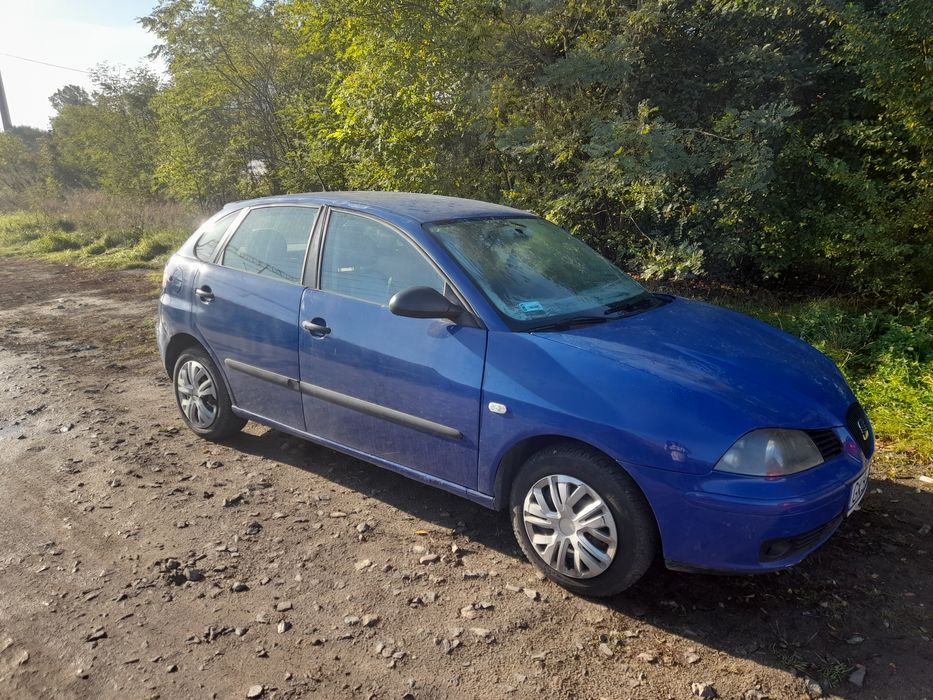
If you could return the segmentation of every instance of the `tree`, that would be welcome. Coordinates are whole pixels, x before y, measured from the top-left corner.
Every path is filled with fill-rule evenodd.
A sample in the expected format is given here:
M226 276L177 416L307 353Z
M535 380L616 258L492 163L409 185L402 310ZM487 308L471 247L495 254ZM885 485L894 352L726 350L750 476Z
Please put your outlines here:
M257 4L247 0L163 0L142 24L162 41L155 51L166 59L172 81L158 101L160 125L159 177L175 195L215 204L239 196L251 196L310 186L330 186L319 169L302 167L307 163L290 106L304 102L316 84L314 66L297 54L297 35L279 15L279 3L269 0Z
M0 133L0 201L18 201L19 195L43 183L48 175L47 163L43 156L42 148L47 136L46 132L28 127L15 127L10 131Z
M301 51L312 63L326 67L326 93L313 110L303 110L296 118L307 143L323 143L344 161L348 186L366 189L401 189L498 198L503 183L493 137L494 123L489 105L489 84L486 61L494 47L494 16L488 3L468 0L390 2L386 0L295 0L288 5L289 14L302 35Z
M349 188L417 190L503 201L553 218L615 260L652 277L709 276L734 282L780 284L793 289L826 288L905 299L933 286L931 167L933 84L929 42L933 32L933 6L926 0L529 0L518 3L465 0L162 0L142 23L160 39L155 53L167 59L169 77L165 84L146 72L100 71L91 94L71 85L55 93L52 135L41 149L60 184L189 199L206 206L239 198L290 191ZM10 143L7 160L26 157Z
M52 120L52 136L50 146L57 179L66 186L99 188L108 192L141 195L154 195L156 188L153 178L155 166L156 115L151 105L161 86L158 77L148 69L142 68L121 72L102 65L92 73L95 91L89 96L83 90L64 88L52 97L57 113Z
M84 88L80 86L69 84L56 91L49 99L50 103L57 113L61 113L66 105L88 105L92 104L92 100L90 96Z
M859 79L848 102L851 113L830 126L831 138L813 148L821 174L833 191L833 209L823 217L825 252L838 273L852 275L861 289L888 297L906 296L918 289L933 290L933 85L933 45L933 6L925 0L886 0L870 8L831 2L822 12L835 31L830 46L832 60L850 70Z
M537 2L505 13L508 70L496 77L501 119L498 144L509 157L513 199L562 222L614 258L637 264L650 275L711 273L755 278L780 276L808 259L814 244L804 231L787 230L779 243L768 228L775 208L780 208L785 176L796 177L780 168L781 156L812 116L821 88L835 78L821 53L827 34L805 0L786 2L676 2Z

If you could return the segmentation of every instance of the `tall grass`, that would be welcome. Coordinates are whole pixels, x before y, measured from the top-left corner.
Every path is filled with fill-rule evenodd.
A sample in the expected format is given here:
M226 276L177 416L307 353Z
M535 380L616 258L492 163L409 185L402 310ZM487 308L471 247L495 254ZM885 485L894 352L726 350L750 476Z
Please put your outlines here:
M131 268L160 266L166 257L190 235L204 215L191 207L180 203L137 200L91 191L76 191L57 196L34 197L33 201L20 203L30 208L17 211L0 212L0 256L23 255L59 262L70 262L93 267Z

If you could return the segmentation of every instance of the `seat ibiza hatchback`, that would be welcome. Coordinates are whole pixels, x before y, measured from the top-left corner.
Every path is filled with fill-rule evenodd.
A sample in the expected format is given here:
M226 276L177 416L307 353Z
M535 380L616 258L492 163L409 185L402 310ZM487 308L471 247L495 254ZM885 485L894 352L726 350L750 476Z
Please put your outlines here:
M615 594L637 582L659 551L670 569L757 572L791 567L824 542L857 506L866 489L874 443L870 422L833 362L804 342L751 318L697 301L647 292L626 274L563 229L520 210L471 200L407 193L348 192L282 196L230 204L205 223L167 263L162 288L157 340L183 419L196 434L211 440L227 439L251 420L341 451L496 509L510 509L515 536L529 559L552 580L577 593L597 596Z

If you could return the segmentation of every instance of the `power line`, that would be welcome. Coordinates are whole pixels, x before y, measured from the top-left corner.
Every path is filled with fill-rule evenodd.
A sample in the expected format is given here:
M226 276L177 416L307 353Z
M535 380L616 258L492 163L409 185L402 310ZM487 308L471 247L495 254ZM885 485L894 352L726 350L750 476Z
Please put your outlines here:
M0 52L1 55L20 60L47 66L86 74L90 74L91 71L70 67L29 58L2 52Z

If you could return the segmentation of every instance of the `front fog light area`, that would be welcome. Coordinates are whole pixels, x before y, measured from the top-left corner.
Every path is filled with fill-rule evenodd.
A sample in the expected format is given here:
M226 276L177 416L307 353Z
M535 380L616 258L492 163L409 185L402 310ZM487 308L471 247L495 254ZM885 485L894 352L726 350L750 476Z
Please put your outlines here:
M738 439L728 451L720 458L715 467L716 471L755 476L772 477L788 475L809 469L820 464L824 461L820 452L810 437L803 431L783 429L763 429L753 431Z

